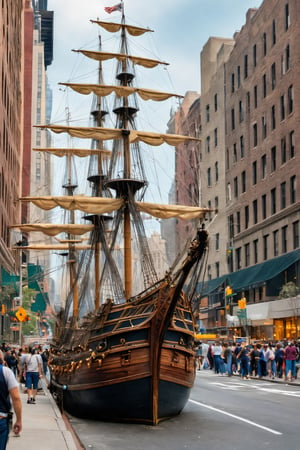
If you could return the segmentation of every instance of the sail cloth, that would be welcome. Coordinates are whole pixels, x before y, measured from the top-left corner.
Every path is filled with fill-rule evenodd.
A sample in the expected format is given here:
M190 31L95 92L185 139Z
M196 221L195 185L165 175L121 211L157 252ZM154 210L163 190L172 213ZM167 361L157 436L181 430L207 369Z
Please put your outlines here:
M50 223L46 224L31 224L13 225L9 228L18 228L20 231L28 233L33 232L41 232L48 236L55 236L58 234L65 232L74 235L81 235L91 231L94 229L94 225L82 224L55 224Z
M93 92L97 96L101 96L103 97L109 95L113 92L119 97L124 97L126 98L130 95L136 93L144 100L163 101L168 99L172 97L183 98L183 96L171 93L169 93L148 89L140 88L128 86L117 86L111 85L91 84L69 83L58 83L62 85L69 87L76 92L81 93L79 94L87 95Z
M142 66L146 68L153 68L161 64L165 65L169 65L169 63L157 60L146 58L136 56L128 55L121 53L102 52L89 50L79 50L73 49L74 52L81 53L87 57L99 61L103 61L115 58L120 62L129 59L135 64Z
M56 156L61 157L72 155L79 157L86 157L92 155L101 155L106 157L110 157L111 156L111 152L110 150L102 149L91 149L85 148L87 149L80 148L82 149L76 148L34 148L31 150L38 152L45 152L53 154Z
M21 201L32 202L36 206L44 210L50 210L54 208L59 206L67 210L79 210L87 213L96 214L101 214L108 213L112 212L121 208L124 203L123 199L116 199L101 197L70 196L44 196L42 197L26 197L20 198Z
M152 32L154 31L148 28L145 28L129 25L121 23L115 23L103 21L94 20L90 20L91 23L95 23L103 28L107 31L113 33L119 32L121 28L122 29L126 29L127 32L132 36L140 36L147 32Z
M135 203L140 211L151 215L152 216L162 219L174 218L178 218L186 220L198 219L204 217L206 213L211 211L211 209L198 207L178 205L168 205L158 204L143 202L135 202Z
M114 129L98 127L77 127L54 125L39 125L35 127L46 128L56 133L60 133L67 132L71 137L88 138L100 140L121 139L123 135L123 129ZM140 141L153 146L158 146L164 143L174 146L186 141L201 141L201 139L182 135L157 133L134 130L125 130L130 131L129 138L129 143L134 143Z

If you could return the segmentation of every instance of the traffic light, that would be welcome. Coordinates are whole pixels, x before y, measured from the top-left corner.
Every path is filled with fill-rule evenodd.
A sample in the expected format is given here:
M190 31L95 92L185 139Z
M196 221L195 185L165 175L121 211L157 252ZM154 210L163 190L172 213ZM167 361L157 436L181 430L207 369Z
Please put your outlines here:
M5 315L6 311L6 307L3 303L1 306L1 314L4 315Z
M239 309L245 309L246 307L246 298L244 297L239 300L238 301L238 305Z
M229 286L226 286L225 291L226 298L227 297L231 296L233 292L231 286L227 285Z

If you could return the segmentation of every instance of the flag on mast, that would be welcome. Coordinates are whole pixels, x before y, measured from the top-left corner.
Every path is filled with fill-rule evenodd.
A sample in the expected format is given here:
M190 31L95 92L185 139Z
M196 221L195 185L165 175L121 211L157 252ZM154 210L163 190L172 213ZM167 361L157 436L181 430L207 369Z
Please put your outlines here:
M109 13L110 14L115 11L119 11L122 12L122 3L118 3L120 4L117 4L111 7L106 7L104 8L105 12Z

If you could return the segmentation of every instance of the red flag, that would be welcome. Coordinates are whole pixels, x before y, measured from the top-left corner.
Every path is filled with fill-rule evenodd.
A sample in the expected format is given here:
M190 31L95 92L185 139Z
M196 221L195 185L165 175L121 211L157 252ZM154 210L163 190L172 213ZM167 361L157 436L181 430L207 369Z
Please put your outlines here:
M118 3L120 4L117 4L111 7L106 7L104 8L105 12L109 13L110 14L115 11L122 11L122 3Z

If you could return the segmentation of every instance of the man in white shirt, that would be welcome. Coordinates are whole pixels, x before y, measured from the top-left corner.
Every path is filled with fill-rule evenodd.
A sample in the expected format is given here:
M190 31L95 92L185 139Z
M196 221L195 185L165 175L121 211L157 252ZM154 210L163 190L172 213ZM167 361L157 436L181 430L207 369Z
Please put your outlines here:
M26 369L26 374L25 385L27 389L27 393L28 397L27 402L29 404L36 404L36 397L38 386L39 380L43 373L42 360L41 356L37 353L35 348L31 348L33 349L29 349L29 353L22 355L21 362L21 367Z

